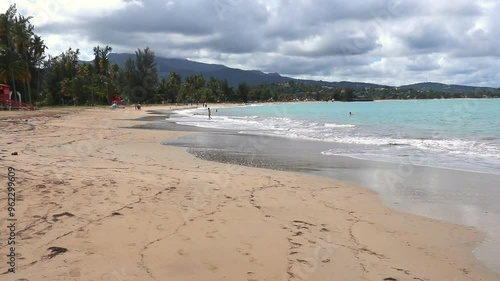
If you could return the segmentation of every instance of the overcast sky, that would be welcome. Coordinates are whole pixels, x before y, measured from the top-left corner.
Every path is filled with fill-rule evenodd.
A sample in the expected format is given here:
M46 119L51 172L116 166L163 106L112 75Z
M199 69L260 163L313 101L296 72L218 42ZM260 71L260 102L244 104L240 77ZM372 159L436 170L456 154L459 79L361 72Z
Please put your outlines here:
M333 81L345 80L398 85L427 81L458 84L500 87L500 0L332 0L89 0L83 1L61 0L0 0L2 12L15 2L22 15L33 16L32 22L48 46L50 54L57 55L70 47L81 49L83 59L91 59L93 46L110 44L114 52L123 53L149 46L158 56L184 58L207 63L217 63L248 70L255 69L294 77Z

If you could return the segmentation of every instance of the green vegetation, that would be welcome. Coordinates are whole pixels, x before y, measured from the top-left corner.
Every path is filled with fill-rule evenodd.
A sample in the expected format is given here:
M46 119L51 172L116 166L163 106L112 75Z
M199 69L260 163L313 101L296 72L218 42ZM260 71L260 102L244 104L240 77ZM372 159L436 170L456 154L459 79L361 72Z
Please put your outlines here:
M494 90L478 90L474 92L456 92L438 91L430 89L414 89L408 86L400 88L396 87L375 87L353 88L338 88L313 84L302 83L294 81L284 83L279 83L254 87L251 89L255 94L251 95L251 100L255 100L260 94L260 100L267 100L270 94L273 100L283 101L302 100L328 101L332 100L339 101L368 100L403 99L437 99L460 98L500 98L500 89ZM265 94L264 98L261 94Z
M28 102L32 102L33 93L39 96L41 88L40 82L41 78L40 68L45 58L44 54L46 47L41 37L37 36L34 32L34 26L29 23L30 17L27 18L21 15L17 15L17 10L14 4L4 13L0 15L0 83L8 83L12 87L13 91L21 91L28 94Z
M231 87L226 79L219 79L200 73L183 76L176 72L170 72L167 77L159 77L154 53L150 48L138 49L135 53L135 58L129 57L121 68L118 64L110 62L111 46L97 46L93 48L94 58L91 62L82 62L79 57L81 50L71 48L56 57L45 56L46 47L42 38L34 33L34 27L30 22L31 17L18 16L16 6L12 5L6 12L0 15L0 83L8 84L14 91L20 91L28 102L42 106L81 105L86 106L109 105L115 95L133 103L204 103L227 102L251 102L312 100L317 101L349 101L361 99L405 99L468 98L487 98L500 97L500 90L489 88L477 88L471 92L472 87L458 86L449 87L443 84L431 83L416 84L399 88L362 83L296 80L282 81L287 78L276 75L281 81L269 83L252 85L243 82ZM260 75L255 72L237 70L238 73ZM222 66L211 66L212 68L230 70ZM182 62L196 64L192 62Z
M17 14L16 6L12 5L5 13L0 15L0 82L9 85L13 90L28 94L30 103L35 103L42 106L67 105L105 105L110 103L116 95L130 102L155 103L179 103L224 102L228 101L243 102L247 101L249 88L245 83L236 89L229 87L227 81L211 77L207 83L203 75L197 74L185 77L184 82L180 75L174 72L170 73L168 79L158 77L154 53L150 48L138 49L135 53L135 60L129 58L121 69L117 64L110 63L109 56L113 48L109 46L102 47L97 45L94 49L94 59L90 62L82 62L79 57L80 50L70 48L58 56L45 58L45 51L46 47L42 39L34 33L34 26L30 24L29 19Z

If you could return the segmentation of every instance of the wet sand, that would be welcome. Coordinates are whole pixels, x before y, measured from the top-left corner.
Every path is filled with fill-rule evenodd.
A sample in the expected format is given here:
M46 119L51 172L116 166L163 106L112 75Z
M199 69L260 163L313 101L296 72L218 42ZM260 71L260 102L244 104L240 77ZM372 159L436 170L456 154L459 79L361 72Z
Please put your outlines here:
M363 160L340 156L324 156L318 152L332 149L332 145L349 147L346 145L266 136L244 135L226 131L213 133L205 133L185 136L167 142L167 144L185 147L194 155L202 159L219 162L287 171L293 171L325 176L341 181L366 187L377 192L385 205L398 210L463 225L476 227L487 234L486 240L474 251L476 256L493 270L500 272L500 207L498 203L500 199L500 175L478 173L416 165L410 162L392 163Z

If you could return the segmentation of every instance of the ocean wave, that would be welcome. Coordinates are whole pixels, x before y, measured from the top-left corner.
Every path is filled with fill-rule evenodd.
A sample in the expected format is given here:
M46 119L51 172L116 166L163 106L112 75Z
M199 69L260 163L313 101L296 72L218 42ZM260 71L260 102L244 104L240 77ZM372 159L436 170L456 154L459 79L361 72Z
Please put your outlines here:
M412 136L408 133L402 134L374 130L366 127L361 127L351 124L321 123L285 117L262 117L254 115L250 116L228 116L212 115L212 119L208 120L205 109L186 109L177 111L178 115L169 119L177 124L208 128L233 130L242 133L249 133L263 135L268 135L299 139L313 140L369 146L378 149L385 146L389 149L398 150L409 148L426 152L448 153L495 158L500 158L500 144L490 140L471 140L454 138L446 139L438 139L431 136Z
M348 124L340 124L330 123L326 123L325 122L324 127L331 128L352 128L356 127L356 125Z

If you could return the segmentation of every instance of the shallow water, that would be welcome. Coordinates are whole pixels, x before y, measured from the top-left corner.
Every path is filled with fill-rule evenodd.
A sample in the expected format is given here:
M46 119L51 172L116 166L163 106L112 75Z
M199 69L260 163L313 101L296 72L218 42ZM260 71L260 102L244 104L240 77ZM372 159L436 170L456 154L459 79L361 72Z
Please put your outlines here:
M488 239L476 249L475 254L491 268L500 273L500 188L500 99L466 99L460 100L396 101L352 103L304 103L226 108L212 108L212 119L208 120L206 109L189 109L176 112L165 123L194 126L219 133L206 133L187 136L169 143L190 148L191 152L204 159L253 166L318 174L364 186L377 191L385 204L396 209L446 221L479 228L488 235Z
M491 268L500 273L500 203L500 193L498 187L500 175L471 172L421 166L417 166L410 163L395 163L365 160L342 156L325 156L319 152L332 144L324 142L265 136L248 135L233 133L209 133L205 132L186 136L170 141L165 144L185 147L196 156L207 160L281 170L305 172L329 177L369 188L377 192L384 203L391 208L432 218L479 228L488 235L488 239L477 248L475 253L478 258ZM337 144L341 150L348 144Z
M302 139L320 140L332 143L356 144L340 148L334 145L321 152L325 155L341 155L370 160L394 162L410 161L416 165L431 166L500 174L500 99L463 99L461 100L420 100L347 103L302 103L265 106L252 106L228 108L216 108L217 112L212 109L213 119L207 120L206 109L191 109L179 111L173 120L178 124L217 129L230 129L243 133L262 134Z

